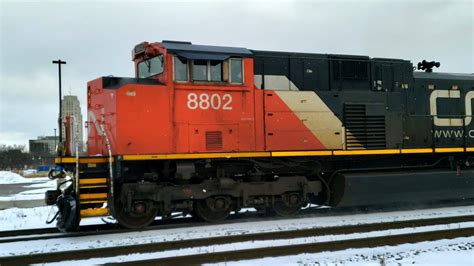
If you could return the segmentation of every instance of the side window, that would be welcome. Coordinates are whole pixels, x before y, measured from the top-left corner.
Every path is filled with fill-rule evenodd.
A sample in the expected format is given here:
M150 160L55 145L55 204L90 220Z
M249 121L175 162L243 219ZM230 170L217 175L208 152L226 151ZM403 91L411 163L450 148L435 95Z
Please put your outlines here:
M210 62L210 81L214 81L218 82L223 81L223 63L222 61L212 60Z
M243 83L242 61L242 59L231 58L230 61L230 75L231 77L230 82L233 83Z
M241 58L231 58L227 60L190 60L180 56L173 56L174 72L173 71L174 81L181 82L185 81L210 82L223 82L235 84L243 84L243 62Z
M207 61L205 60L194 60L193 63L193 80L198 81L206 81L208 80L207 69Z
M174 59L174 80L177 81L188 81L188 80L187 59L181 57L175 56Z

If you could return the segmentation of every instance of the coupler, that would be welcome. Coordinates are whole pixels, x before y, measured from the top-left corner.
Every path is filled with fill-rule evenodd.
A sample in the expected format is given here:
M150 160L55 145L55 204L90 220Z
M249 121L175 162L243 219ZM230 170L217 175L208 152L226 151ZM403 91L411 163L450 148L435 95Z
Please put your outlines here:
M52 219L46 222L49 224L56 220L56 227L62 232L66 232L75 231L79 228L79 224L80 220L78 203L74 187L71 180L65 180L62 184L58 185L58 189L54 190L50 190L46 191L45 196L45 201L47 205L57 205L58 210ZM50 173L50 176L57 178L61 178L65 177L61 172L58 174Z

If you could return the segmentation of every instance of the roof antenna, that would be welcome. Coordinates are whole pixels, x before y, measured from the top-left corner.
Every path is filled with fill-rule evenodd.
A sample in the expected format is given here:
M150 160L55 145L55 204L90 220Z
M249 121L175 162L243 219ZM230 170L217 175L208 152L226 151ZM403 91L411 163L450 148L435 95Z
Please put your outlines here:
M433 61L429 62L425 60L422 61L417 64L417 69L419 70L423 70L428 73L434 72L433 71L433 67L439 68L440 66L440 62L437 62Z

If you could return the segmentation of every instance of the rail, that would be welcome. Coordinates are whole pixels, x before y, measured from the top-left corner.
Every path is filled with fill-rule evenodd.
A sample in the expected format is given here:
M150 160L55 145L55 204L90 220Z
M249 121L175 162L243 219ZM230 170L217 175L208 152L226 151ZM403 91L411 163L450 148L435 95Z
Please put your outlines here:
M115 265L119 264L134 265L199 265L207 263L212 263L247 260L268 257L274 257L296 255L304 253L313 253L329 251L336 251L348 249L365 248L370 248L389 245L398 245L408 243L412 243L445 239L451 239L461 237L465 237L474 235L474 228L453 229L414 233L373 237L368 237L353 239L349 239L334 241L327 241L312 243L299 244L249 249L244 249L228 251L196 254L194 255L168 257L164 258L143 260L117 263L107 263L103 265Z
M150 243L124 246L116 246L79 250L72 250L48 253L11 256L0 258L0 265L10 265L57 262L71 259L78 260L124 255L135 253L147 253L198 247L229 244L251 241L279 240L341 234L366 233L376 231L449 224L474 221L474 215L464 216L448 217L364 224L343 226L310 228L304 229L235 235L220 236L207 238L200 238ZM432 240L444 238L450 238L474 235L474 227L445 230L441 230L419 233L401 234L379 237L322 242L315 243L242 250L182 256L141 261L133 263L161 265L183 265L201 263L257 258L267 256L277 256L290 255L308 252L317 252L325 250L336 250L350 248L370 247L378 245L393 244L399 244L408 242Z

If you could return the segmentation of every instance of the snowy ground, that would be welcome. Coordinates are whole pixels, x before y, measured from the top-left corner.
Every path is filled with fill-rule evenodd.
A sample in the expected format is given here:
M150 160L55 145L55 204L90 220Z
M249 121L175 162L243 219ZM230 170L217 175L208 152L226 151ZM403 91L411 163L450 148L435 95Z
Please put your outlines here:
M0 256L50 252L62 250L72 250L88 249L92 247L107 247L188 239L276 231L350 224L359 224L389 221L474 214L474 207L453 207L436 209L353 215L347 216L319 217L239 223L202 226L116 234L33 241L28 241L28 246L21 242L5 244L0 244ZM416 261L429 253L450 252L457 252L456 259L457 265L462 265L473 256L474 237L451 240L431 242L418 248L418 244L403 245L395 247L385 247L373 249L349 250L344 251L313 254L307 254L277 258L266 258L265 263L259 260L244 262L235 262L241 265L267 264L266 259L269 263L288 264L312 264L319 261L326 261L322 264L362 264L371 263L380 264L378 260L379 255L389 262L397 263L400 256ZM86 261L76 261L71 263L76 265L87 264L99 264L109 262L156 258L169 256L207 252L213 252L237 249L326 241L350 238L361 238L382 235L424 231L432 229L443 229L474 226L474 222L457 224L383 231L359 234L300 238L288 240L260 241L178 250L149 254L139 254L102 259L97 259ZM40 215L37 208L33 216ZM435 247L446 245L438 251ZM453 248L456 243L459 249ZM4 214L0 212L0 218ZM29 217L29 221L35 218ZM26 209L21 209L26 213Z
M313 265L318 263L323 265L346 264L366 264L381 265L383 260L386 264L417 262L422 262L441 265L472 265L474 237L470 237L415 244L407 244L391 247L385 247L361 249L353 249L336 252L328 252L271 258L264 258L256 260L220 263L217 265L266 265L270 264L281 265ZM221 245L199 247L152 253L136 254L106 258L100 258L83 261L71 261L59 263L71 265L98 264L113 262L154 259L158 258L236 250L241 250L265 247L339 240L398 234L410 232L418 232L430 230L440 230L455 227L472 227L473 223L458 224L417 228L411 228L344 235L330 235L326 236L301 238L285 240L255 241ZM149 236L133 242L131 236L113 235L102 236L100 240L93 240L94 237L85 237L80 240L44 241L38 241L37 248L32 248L36 241L28 241L28 247L21 252L15 251L25 244L13 243L9 253L1 252L0 256L4 256L22 253L31 253L59 251L67 244L69 249L73 249L78 251L92 247L123 245L130 245L134 243L148 243L166 241L158 236L151 237L160 231L146 232ZM193 233L186 231L187 239L205 237L198 232ZM442 260L436 261L447 252L454 255L450 257L446 257ZM243 224L247 228L253 228L248 224ZM228 233L233 235L234 231ZM5 248L0 245L0 249Z
M47 240L9 243L0 244L0 256L7 256L34 253L51 252L68 249L76 250L121 245L127 245L219 236L298 229L302 228L323 227L339 225L357 224L464 215L474 215L474 206L457 207L349 215L343 216L319 217L225 224L148 231L94 236L54 239ZM433 265L474 265L474 236L471 237L386 247L347 250L335 252L325 252L314 254L308 254L234 262L219 263L218 265L257 265L261 264L290 265L400 265L412 264ZM178 250L149 254L137 254L108 258L68 262L68 264L81 265L99 264L109 262L156 258L167 256L202 253L247 248L252 248L275 245L283 245L334 240L345 238L367 237L378 235L403 233L431 229L429 227L415 229L411 228L341 236L328 236L304 238L288 240L260 241L227 245L203 247L191 249ZM0 211L0 230L53 227L54 223L46 226L45 221L54 215L55 208L43 206L34 208L12 208ZM27 191L8 196L10 201L17 201L41 193L55 183L43 180L39 183L21 177L9 175L9 181L15 184L21 184ZM456 227L473 227L473 223L434 226L438 229L444 229ZM103 223L99 218L81 220L82 225L89 224ZM0 178L6 175L0 171ZM0 200L5 200L3 196Z
M18 174L7 171L0 171L0 231L51 227L55 227L55 223L48 225L45 222L53 217L56 212L56 208L51 206L45 206L44 197L47 190L56 189L56 180L51 180L47 177L42 177L26 178ZM83 220L82 224L91 224L104 223L98 218ZM18 193L13 193L15 191Z
M0 210L0 225L1 231L17 230L24 229L37 228L54 227L54 224L46 225L45 222L48 218L48 216L53 217L55 213L55 209L51 207L47 206L42 207L28 208L11 208L3 210Z
M0 171L0 184L11 184L26 183L24 184L31 183L40 182L50 180L46 177L42 177L26 178L18 174L8 171Z
M26 190L16 194L7 195L7 196L0 197L0 201L14 201L37 200L44 200L45 196L45 192L48 190L51 190L56 188L56 181L54 180L50 180L48 181L40 183L24 186L22 187L26 189ZM38 188L36 189L30 189L32 188Z
M445 240L398 245L399 246L387 246L375 248L354 249L332 252L324 252L313 254L304 254L271 258L211 264L212 265L240 266L245 265L379 265L438 265L442 266L453 265L474 265L474 236L467 238L460 238L449 240Z
M227 266L234 265L238 266L249 265L360 265L407 265L411 264L424 265L439 265L445 266L450 265L465 266L474 265L474 237L444 240L411 244L406 244L395 246L386 246L374 248L352 249L334 252L325 252L310 254L301 254L292 256L272 257L267 257L255 260L231 261L204 265L212 265ZM62 265L66 263L70 265L99 264L114 262L124 262L128 261L154 259L162 257L169 257L175 255L180 255L201 253L216 252L226 250L222 247L204 247L192 251L186 250L147 254L134 254L109 258L92 259L84 261L70 261L52 264L54 265ZM245 246L250 249L256 246L252 244ZM240 249L243 247L235 247Z
M0 171L0 209L5 209L15 207L35 207L44 205L44 199L45 191L57 188L56 187L56 180L50 180L46 177L42 177L26 178L18 174L6 171Z
M11 208L3 210L0 210L0 231L18 230L25 229L43 228L54 227L56 226L54 221L52 224L46 224L46 221L51 219L57 211L57 208L53 206L40 206L42 207L26 208ZM91 218L82 220L80 225L99 224L105 223L99 218Z

